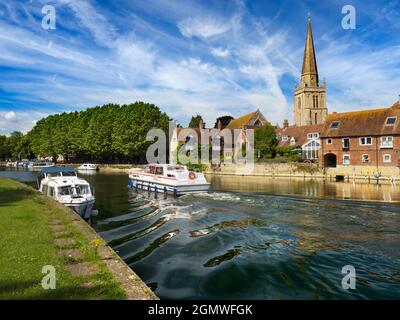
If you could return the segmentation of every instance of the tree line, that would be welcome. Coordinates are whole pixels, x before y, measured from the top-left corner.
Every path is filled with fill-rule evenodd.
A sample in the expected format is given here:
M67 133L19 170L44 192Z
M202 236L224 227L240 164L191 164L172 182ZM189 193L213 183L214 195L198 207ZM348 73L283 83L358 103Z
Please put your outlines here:
M80 111L51 115L38 121L32 130L18 140L16 150L11 154L4 155L3 160L9 158L20 159L34 157L53 157L53 161L57 161L60 154L66 162L81 162L85 161L107 163L123 163L132 162L141 163L145 162L146 151L151 142L146 141L146 134L153 128L159 128L168 134L168 127L170 118L155 105L141 102L130 104L121 105L115 104L108 104Z

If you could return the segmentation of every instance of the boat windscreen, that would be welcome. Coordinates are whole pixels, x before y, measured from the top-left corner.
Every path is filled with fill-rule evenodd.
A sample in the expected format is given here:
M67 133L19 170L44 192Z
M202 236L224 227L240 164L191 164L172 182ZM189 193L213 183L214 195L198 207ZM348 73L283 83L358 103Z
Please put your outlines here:
M76 193L79 195L86 195L90 194L90 190L88 185L76 185L75 190L76 188Z
M63 187L59 187L58 190L59 195L63 196L67 195L71 195L72 193L71 186L61 186Z
M51 172L47 173L47 176L50 177L57 177L61 176L61 173L59 172Z
M64 176L76 176L76 173L73 171L66 171L61 174Z

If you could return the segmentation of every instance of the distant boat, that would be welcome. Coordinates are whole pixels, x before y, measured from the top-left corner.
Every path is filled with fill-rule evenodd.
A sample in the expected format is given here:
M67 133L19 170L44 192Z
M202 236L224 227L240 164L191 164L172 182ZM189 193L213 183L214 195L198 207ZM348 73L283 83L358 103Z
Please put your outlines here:
M78 167L78 170L82 170L82 171L86 170L91 171L98 171L99 169L97 165L96 164L86 163Z
M77 177L75 170L71 167L49 167L41 170L37 178L37 182L39 191L59 202L71 208L85 220L97 215L98 211L94 209L95 198L90 187L89 183L85 180Z
M40 169L44 168L53 167L55 164L52 162L46 161L42 161L44 162L29 162L27 166L30 169Z
M134 188L163 193L171 193L177 196L188 193L207 192L211 184L205 180L203 173L189 171L186 166L180 165L158 164L149 164L151 165L146 165L142 171L131 170L129 173L129 186Z

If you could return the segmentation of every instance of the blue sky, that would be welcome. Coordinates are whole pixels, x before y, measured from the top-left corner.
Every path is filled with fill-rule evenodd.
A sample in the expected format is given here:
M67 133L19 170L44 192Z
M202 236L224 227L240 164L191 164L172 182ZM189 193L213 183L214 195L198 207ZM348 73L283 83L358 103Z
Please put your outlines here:
M278 1L236 0L193 1L183 0L116 0L112 1L90 0L2 0L0 6L0 134L6 134L14 130L29 131L37 120L49 114L82 109L111 102L128 103L140 100L156 104L181 124L186 125L192 114L200 113L211 127L217 116L224 115L238 116L259 108L272 123L281 123L286 117L292 123L293 84L299 80L306 32L307 14L311 15L320 79L327 82L329 112L390 106L400 95L400 5L398 1L351 1L327 0L323 1L295 0ZM357 25L355 30L344 30L341 25L343 5L352 4L356 9ZM47 3L56 8L56 30L45 30L40 26L44 15L40 12Z

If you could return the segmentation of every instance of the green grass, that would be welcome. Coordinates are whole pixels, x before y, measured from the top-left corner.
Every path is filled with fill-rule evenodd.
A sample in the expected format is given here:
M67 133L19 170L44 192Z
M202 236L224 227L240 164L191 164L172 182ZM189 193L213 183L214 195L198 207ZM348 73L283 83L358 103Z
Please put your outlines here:
M13 180L0 178L0 299L125 299L125 292L98 256L95 248L72 223L64 210L59 207L51 200L39 194L29 187ZM100 272L88 277L72 277L65 269L65 264L70 263L69 259L56 255L57 246L53 243L55 236L49 225L50 220L55 218L60 221L77 244L72 246L78 248L82 252L81 260L95 264ZM46 290L42 288L41 283L43 276L42 267L46 265L51 265L55 267L57 281L55 290ZM89 282L95 282L95 286L88 288L80 285Z

